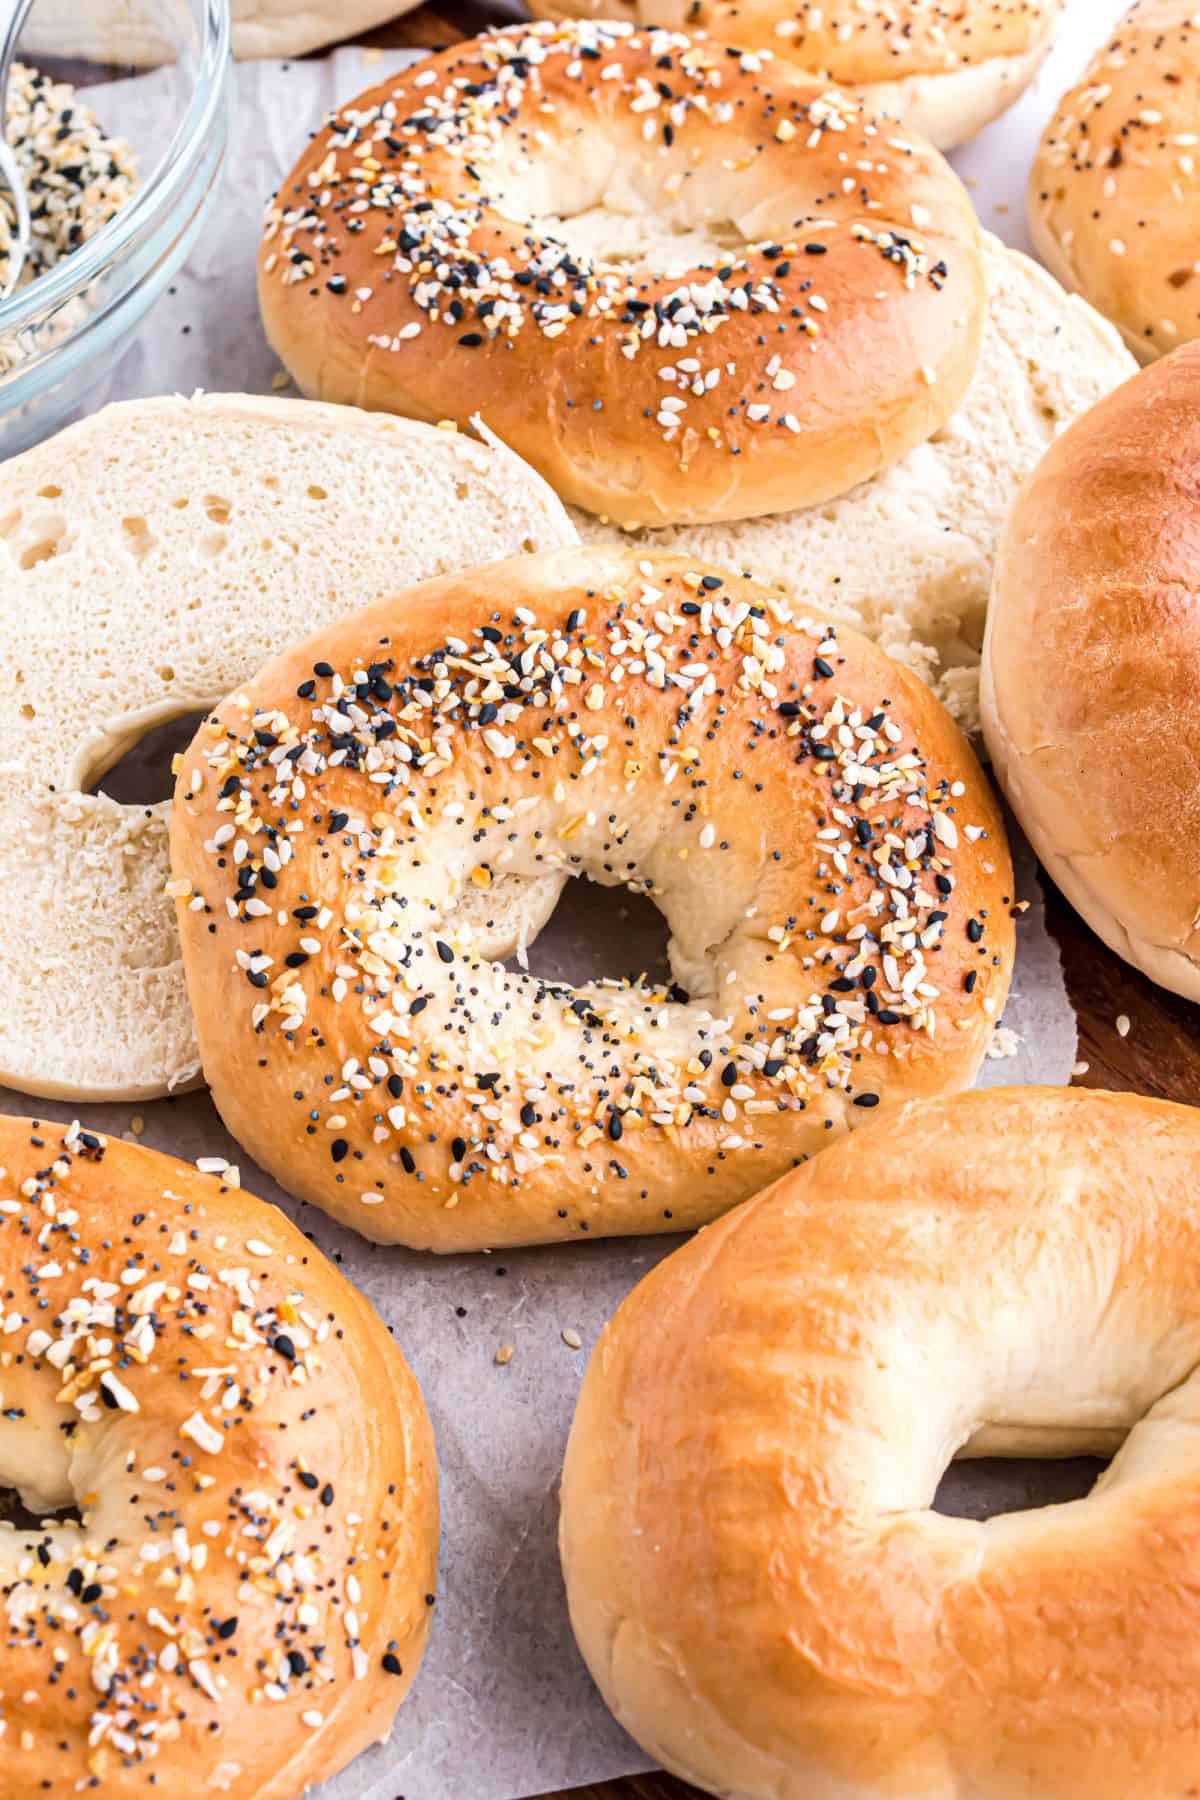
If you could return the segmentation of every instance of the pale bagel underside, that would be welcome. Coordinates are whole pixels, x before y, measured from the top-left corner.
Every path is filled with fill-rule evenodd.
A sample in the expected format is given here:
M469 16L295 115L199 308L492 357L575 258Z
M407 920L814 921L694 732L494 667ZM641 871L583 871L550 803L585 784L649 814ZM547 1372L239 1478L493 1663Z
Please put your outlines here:
M0 698L0 810L8 902L0 946L0 1080L23 1091L92 1100L148 1098L196 1080L200 1067L167 884L167 802L134 808L86 791L150 726L209 707L280 646L318 625L437 571L574 541L561 506L532 472L502 449L447 431L296 401L214 396L126 403L109 408L5 465L0 507L0 621L10 673Z
M20 43L29 56L70 56L116 66L147 67L174 59L175 42L162 34L162 0L89 0L83 9L67 0L38 0ZM288 57L302 55L374 28L411 10L415 0L254 0L231 0L233 50L238 58Z
M587 1663L615 1715L656 1762L728 1800L1166 1800L1189 1790L1200 1758L1200 1609L1194 1576L1200 1513L1200 1112L1131 1096L1049 1089L1008 1089L911 1106L840 1143L697 1237L646 1278L601 1335L584 1382L565 1460L560 1541L573 1627ZM930 1510L939 1481L953 1456L1114 1456L1089 1497L979 1521Z

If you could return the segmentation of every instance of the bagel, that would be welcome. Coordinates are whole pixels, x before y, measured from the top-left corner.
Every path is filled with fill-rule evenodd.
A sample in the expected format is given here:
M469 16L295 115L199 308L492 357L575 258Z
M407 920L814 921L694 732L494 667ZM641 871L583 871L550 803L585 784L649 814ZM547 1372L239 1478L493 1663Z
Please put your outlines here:
M699 38L614 24L540 24L491 33L405 69L341 109L310 143L271 206L259 259L259 295L268 339L306 394L431 420L477 412L568 501L627 525L742 518L826 500L891 464L941 426L959 403L975 367L985 295L977 226L966 192L936 151L761 53L743 55Z
M944 151L966 142L1018 99L1037 73L1050 48L1062 7L1061 0L531 0L531 12L545 18L615 17L643 27L697 30L748 49L770 50L818 78L854 91L873 111L896 115Z
M753 569L758 579L782 590L793 604L863 633L925 680L968 733L979 730L979 663L996 550L1018 490L1057 434L1137 369L1111 325L1029 259L984 235L988 306L978 367L963 404L941 431L877 477L826 506L737 523L627 533L579 511L571 516L584 542L636 544L722 566Z
M229 1131L288 1189L376 1240L444 1251L691 1227L714 1216L887 1101L970 1083L1006 1000L1013 948L1011 863L991 792L963 737L926 688L865 641L806 620L750 578L629 552L566 550L425 584L292 648L214 712L182 759L172 824L172 881L206 1078ZM652 894L671 927L672 989L651 982L566 985L504 970L493 939L511 939L503 908L462 918L456 901L501 876L561 884L571 873Z
M376 1313L279 1211L176 1160L81 1128L0 1117L0 1261L5 1299L0 1484L16 1488L39 1524L0 1523L0 1583L6 1626L0 1645L5 1794L13 1796L220 1794L227 1800L292 1800L385 1734L419 1667L430 1627L437 1563L437 1472L432 1432L416 1381Z
M999 552L984 654L981 702L984 728L997 775L1038 856L1065 896L1108 946L1163 986L1200 1001L1200 802L1193 771L1200 746L1200 541L1196 524L1197 468L1200 464L1200 348L1189 344L1128 382L1072 427L1045 457L1015 506Z
M659 1764L730 1800L1173 1800L1193 1787L1200 1751L1200 1608L1196 1587L1200 1330L1200 1112L1132 1096L1053 1089L994 1090L906 1108L841 1142L680 1249L645 1278L602 1333L586 1374L568 1444L562 1489L561 1546L572 1624L591 1673L620 1722ZM929 1510L952 1457L1113 1455L1112 1465L1087 1499L978 1521Z
M167 885L167 803L128 807L90 789L151 728L211 705L281 645L408 582L449 569L574 540L562 508L534 474L503 450L425 427L294 401L213 396L132 402L110 407L5 465L0 508L0 626L8 671L0 690L0 864L4 876L5 920L0 936L0 1081L26 1092L90 1100L147 1098L196 1080L199 1061Z
M1044 133L1030 176L1028 198L1030 230L1039 256L1065 285L1079 292L1117 325L1133 353L1144 363L1200 335L1200 180L1196 148L1200 140L1200 12L1190 0L1141 0L1127 11L1111 39L1093 58L1082 81L1064 97Z
M178 23L168 36L161 31L156 7L145 0L88 0L82 9L71 0L38 0L20 39L23 50L32 57L70 57L116 66L148 67L176 60L182 27ZM233 51L238 58L292 57L356 36L412 10L414 0L318 0L231 0Z

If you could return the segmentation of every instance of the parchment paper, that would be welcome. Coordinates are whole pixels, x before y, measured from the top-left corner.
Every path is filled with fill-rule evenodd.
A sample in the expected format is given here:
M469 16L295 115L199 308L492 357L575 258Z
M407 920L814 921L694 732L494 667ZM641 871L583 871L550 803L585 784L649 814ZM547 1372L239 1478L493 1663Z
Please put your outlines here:
M609 1717L577 1656L568 1626L555 1546L557 1487L563 1446L588 1349L619 1300L678 1241L659 1237L441 1260L371 1247L280 1192L228 1139L204 1093L138 1107L38 1103L0 1089L3 1109L85 1123L190 1157L223 1154L239 1165L243 1185L286 1208L365 1292L394 1330L421 1381L437 1431L443 1486L442 1575L431 1651L390 1740L320 1790L320 1800L511 1800L647 1767L645 1760ZM262 205L325 110L409 59L344 51L321 62L243 65L237 71L238 114L229 178L197 251L128 354L101 384L95 401L193 388L270 392L277 365L261 336L254 299L253 260ZM958 159L989 227L1024 248L1023 188L1036 137L1051 105L1120 8L1119 0L1073 0L1059 49L1034 93ZM1005 1021L1020 1039L1017 1055L986 1064L984 1082L1066 1082L1075 1058L1076 1034L1056 948L1045 931L1033 855L1018 841L1018 893L1033 903L1020 923L1016 983ZM597 960L586 885L572 882L572 914L559 913L531 954L539 971L567 976L637 971L657 948L637 935L634 901ZM986 1508L995 1478L978 1465L964 1465L946 1479L957 1510ZM110 92L115 112L153 102L152 74ZM1028 1480L1013 1472L1004 1487L1006 1505L1028 1499ZM500 1344L516 1346L508 1367L493 1362ZM562 1329L577 1329L585 1348L569 1349Z

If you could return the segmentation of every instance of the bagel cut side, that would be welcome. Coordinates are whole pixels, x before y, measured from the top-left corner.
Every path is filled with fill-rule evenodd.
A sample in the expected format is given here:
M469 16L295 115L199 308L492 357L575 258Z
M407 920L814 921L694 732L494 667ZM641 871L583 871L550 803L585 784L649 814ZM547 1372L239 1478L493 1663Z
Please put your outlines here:
M277 659L215 711L182 759L172 823L172 882L206 1078L229 1131L287 1188L374 1239L445 1251L690 1227L714 1216L892 1100L967 1085L977 1071L1006 998L1013 952L1012 872L992 792L963 737L926 688L864 640L801 615L753 579L676 559L591 549L553 552L422 585L317 635ZM651 895L668 920L673 983L597 981L574 987L502 966L512 935L505 895L573 875Z
M872 111L896 116L944 152L966 142L1014 103L1034 79L1051 47L1063 0L530 0L534 16L553 18L618 18L643 27L697 30L746 50L767 50L817 78L854 92Z
M167 803L130 807L93 790L107 771L151 729L210 706L279 646L423 575L574 541L562 508L534 474L501 448L425 427L292 400L209 396L114 405L4 465L0 507L0 623L9 671L0 691L0 837L7 903L0 939L0 1081L25 1092L87 1100L145 1099L196 1081L200 1067L167 884Z
M268 338L305 393L430 420L478 413L568 501L624 525L739 519L824 501L890 465L939 428L959 404L976 365L985 296L977 223L966 191L940 155L918 136L771 58L671 32L586 22L524 25L488 34L403 70L338 111L308 145L271 206L259 262L259 297Z
M15 1488L40 1524L0 1522L0 1704L6 1797L221 1795L227 1800L294 1800L386 1735L422 1661L436 1596L438 1524L437 1468L432 1430L416 1381L378 1315L280 1211L184 1162L71 1125L0 1117L0 1269L5 1301L0 1487Z
M1126 1095L1034 1088L987 1091L903 1108L833 1147L687 1244L643 1280L598 1339L566 1448L560 1541L573 1629L593 1676L617 1718L656 1763L728 1800L1175 1800L1193 1789L1200 1760L1200 1602L1195 1575L1200 1512L1200 1111ZM931 1510L940 1479L954 1457L1070 1457L1113 1456L1088 1498L977 1520Z

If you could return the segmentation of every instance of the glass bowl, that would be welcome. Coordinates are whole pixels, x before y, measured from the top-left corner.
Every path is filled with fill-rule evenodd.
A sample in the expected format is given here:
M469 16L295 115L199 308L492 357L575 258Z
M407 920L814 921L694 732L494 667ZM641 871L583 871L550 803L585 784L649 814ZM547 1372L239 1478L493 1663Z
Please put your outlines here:
M32 11L18 49L18 60L78 87L108 136L128 140L138 161L139 185L131 198L92 238L0 304L0 457L8 456L58 428L112 365L192 245L216 191L225 160L231 104L229 0L84 0L83 12L61 0L40 0Z

